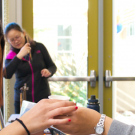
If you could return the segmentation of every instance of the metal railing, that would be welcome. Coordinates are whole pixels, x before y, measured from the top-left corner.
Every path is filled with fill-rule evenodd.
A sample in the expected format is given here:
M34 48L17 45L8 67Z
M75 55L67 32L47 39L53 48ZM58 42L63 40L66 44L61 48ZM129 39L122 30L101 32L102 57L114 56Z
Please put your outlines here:
M77 76L67 76L55 77L51 77L47 80L52 81L85 81L90 82L91 87L95 87L96 85L96 74L95 70L91 70L90 72L90 76L83 77Z
M111 71L110 70L106 70L105 73L105 85L106 87L110 87L111 85L111 81L135 81L135 77L115 77L111 76Z

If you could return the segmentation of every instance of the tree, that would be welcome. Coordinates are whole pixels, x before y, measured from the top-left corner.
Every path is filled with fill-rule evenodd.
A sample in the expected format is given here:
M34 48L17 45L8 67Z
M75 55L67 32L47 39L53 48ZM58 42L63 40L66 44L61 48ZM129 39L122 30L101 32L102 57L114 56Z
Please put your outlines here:
M87 82L77 81L79 82L74 82L68 81L70 82L48 82L50 83L51 91L52 95L62 95L70 97L70 100L75 102L80 106L86 106L87 100ZM77 69L77 67L74 55L68 54L58 54L56 59L55 62L57 66L57 71L55 75L56 76L77 76L79 67ZM87 68L86 63L85 61L84 63L84 58L83 56L81 67L86 68ZM80 71L82 75L83 74L86 73L86 69L85 71L83 70L85 72Z

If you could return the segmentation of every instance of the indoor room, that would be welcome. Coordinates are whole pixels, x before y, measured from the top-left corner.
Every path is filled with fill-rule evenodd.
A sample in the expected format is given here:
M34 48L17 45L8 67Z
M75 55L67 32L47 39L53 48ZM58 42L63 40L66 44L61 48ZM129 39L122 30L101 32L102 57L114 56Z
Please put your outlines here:
M135 55L135 0L47 0L0 0L0 39L1 43L0 54L0 62L1 66L0 81L1 88L0 93L0 125L3 135L8 133L17 134L21 134L50 135L88 135L92 134L105 135L130 135L135 133L135 75L134 71L135 67L134 61ZM10 132L15 126L18 127L19 131ZM44 128L41 119L45 118ZM34 120L41 124L33 124ZM43 109L46 111L43 117ZM53 114L49 119L47 117ZM28 115L31 118L27 119ZM88 128L88 123L91 126ZM39 108L41 105L42 109ZM41 116L41 118L36 118Z

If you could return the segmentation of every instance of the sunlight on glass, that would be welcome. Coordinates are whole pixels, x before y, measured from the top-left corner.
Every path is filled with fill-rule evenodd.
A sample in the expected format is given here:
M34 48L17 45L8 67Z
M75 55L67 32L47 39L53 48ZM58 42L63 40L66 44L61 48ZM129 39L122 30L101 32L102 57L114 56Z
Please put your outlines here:
M34 8L34 40L41 42L46 46L53 59L57 66L57 71L55 75L53 76L87 76L87 22L88 24L87 19L88 1L86 0L40 0L40 2L37 0L33 0ZM87 83L85 82L50 82L50 86L51 88L52 94L57 94L69 96L71 100L72 100L78 103L78 105L85 106L86 106L87 98Z
M115 27L114 31L113 50L113 76L126 76L130 77L135 76L135 61L134 63L135 57L135 1L133 0L122 0L124 1L119 0L115 0L114 9L114 27ZM135 95L135 82L133 81L128 81L126 82L115 82L113 83L114 99L114 108L115 112L114 113L114 117L119 120L128 124L134 124L135 126L135 99L134 101Z

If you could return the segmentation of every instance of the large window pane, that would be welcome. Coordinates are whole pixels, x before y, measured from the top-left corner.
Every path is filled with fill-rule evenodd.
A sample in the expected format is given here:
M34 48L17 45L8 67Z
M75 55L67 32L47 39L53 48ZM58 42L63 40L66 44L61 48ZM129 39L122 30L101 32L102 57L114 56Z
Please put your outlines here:
M35 40L43 43L47 48L57 66L57 71L55 75L56 76L87 76L87 19L88 1L86 0L44 0L36 1L38 0L33 0L34 6L34 38ZM69 96L72 100L78 103L79 104L77 105L86 106L87 98L87 82L50 82L50 85L52 94L58 94L65 95Z
M115 0L114 3L114 19L113 17L114 23L113 21L114 27L113 31L114 29L113 54L113 76L120 76L135 77L135 61L134 63L135 57L135 1L133 0L122 0L124 1L119 0ZM113 98L114 98L113 102L114 108L114 117L119 120L128 124L134 124L135 126L135 81L128 81L126 82L114 82L113 85L113 90L114 94Z

